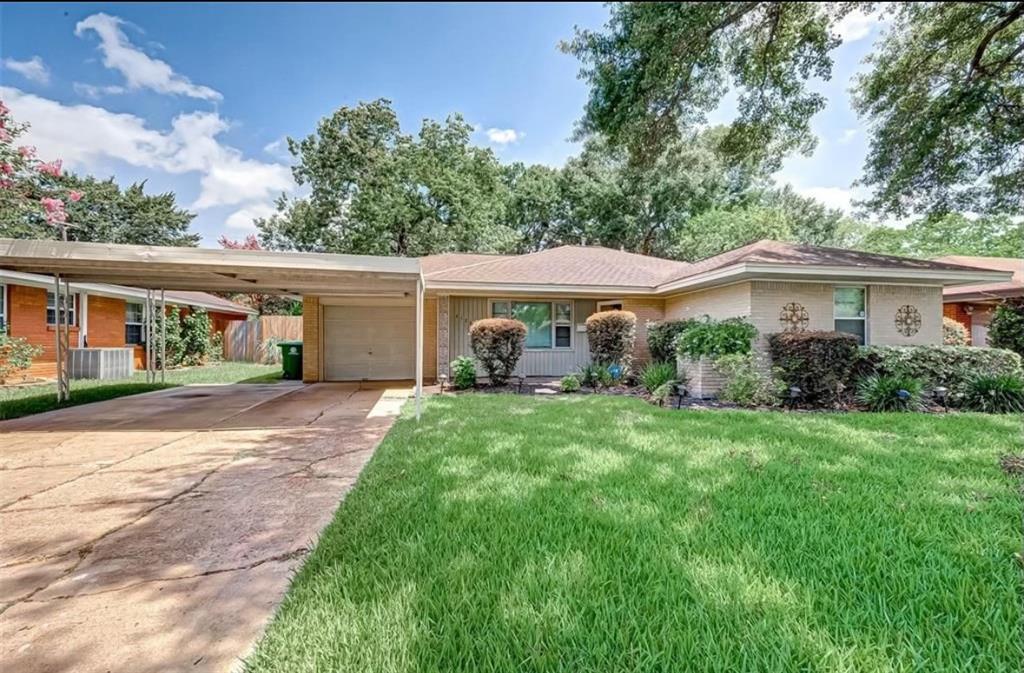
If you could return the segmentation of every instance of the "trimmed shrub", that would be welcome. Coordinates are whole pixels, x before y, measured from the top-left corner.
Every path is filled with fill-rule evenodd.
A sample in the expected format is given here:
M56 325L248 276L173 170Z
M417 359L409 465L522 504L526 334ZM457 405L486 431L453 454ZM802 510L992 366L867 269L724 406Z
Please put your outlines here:
M966 328L960 322L948 317L943 317L943 345L952 346L966 346L968 342L968 336Z
M653 362L669 362L674 363L676 358L676 343L678 336L695 324L697 320L687 319L647 323L647 344Z
M627 311L605 311L592 314L586 321L586 330L591 356L594 362L605 367L616 364L628 369L631 362L635 342L636 318L634 313Z
M571 374L562 378L560 382L560 388L563 393L571 393L578 392L581 387L580 379L575 375Z
M527 329L525 324L517 320L498 318L476 320L470 327L471 347L482 368L486 373L492 385L503 385L509 380L523 352Z
M859 357L858 344L855 336L833 331L778 332L769 336L769 342L772 361L786 385L799 387L806 402L817 405L830 405L840 401Z
M6 329L0 328L0 383L3 383L14 376L22 373L31 366L33 359L41 355L43 351L41 347L31 345L25 338L9 336Z
M476 385L476 368L474 360L467 356L460 356L451 362L451 384L455 389L460 390L471 388Z
M919 379L903 375L881 375L873 374L863 379L858 386L857 400L873 411L879 412L890 411L920 411L923 407L923 382Z
M988 345L994 348L1006 349L1024 357L1024 299L1007 300L1007 301L997 307L989 325L988 338ZM983 344L974 344L978 347Z
M971 410L992 413L1015 413L1024 412L1024 379L1018 376L1004 374L1002 375L986 375L976 376L967 383L962 402L964 407Z
M671 382L676 379L676 368L673 363L665 362L653 362L646 365L641 371L639 377L643 386L648 393L652 393L663 384Z
M920 379L928 389L940 386L946 387L956 395L963 394L967 383L977 375L999 375L1003 374L1022 376L1022 361L1019 355L1008 350L979 348L964 346L868 346L860 349L858 371L863 376L872 374L889 375L903 375Z
M717 321L706 316L702 319L695 321L677 338L677 351L679 355L696 359L704 356L712 358L734 354L745 354L751 351L753 341L758 335L757 329L749 322L742 318L733 318Z
M764 358L749 354L732 354L719 357L714 364L716 370L724 377L724 382L717 396L719 399L745 406L772 406L778 404L786 387L778 372L769 367Z

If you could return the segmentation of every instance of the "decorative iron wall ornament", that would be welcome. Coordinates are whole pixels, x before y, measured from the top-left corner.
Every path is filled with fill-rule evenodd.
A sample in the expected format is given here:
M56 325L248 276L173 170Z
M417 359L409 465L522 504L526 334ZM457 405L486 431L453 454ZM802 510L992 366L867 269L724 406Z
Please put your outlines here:
M897 309L895 316L895 326L898 333L904 336L910 337L918 333L921 327L921 314L915 306L911 305L903 305Z
M805 330L807 328L809 321L808 313L804 306L796 302L789 302L781 310L779 316L779 321L784 332L797 332Z

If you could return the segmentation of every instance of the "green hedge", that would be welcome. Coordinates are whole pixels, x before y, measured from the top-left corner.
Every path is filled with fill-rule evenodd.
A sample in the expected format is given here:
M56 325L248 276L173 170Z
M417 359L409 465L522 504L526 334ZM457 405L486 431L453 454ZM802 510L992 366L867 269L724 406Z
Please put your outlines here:
M668 362L675 363L676 355L676 342L678 336L698 322L694 319L682 319L647 323L647 344L653 362Z
M922 380L928 389L940 386L948 387L952 393L963 393L969 381L980 375L1007 375L1022 376L1022 361L1021 356L1009 350L960 346L868 346L861 348L857 371L861 377L876 374L887 376L908 376Z
M696 321L678 336L677 351L679 355L696 359L703 357L715 358L726 355L739 354L746 354L751 351L752 343L758 334L757 328L744 318L732 318L719 321L705 316L703 319Z
M782 378L787 386L797 386L802 392L802 400L813 405L832 405L844 399L851 382L851 376L858 361L858 347L856 338L848 334L832 331L779 332L768 337L773 364L780 369Z

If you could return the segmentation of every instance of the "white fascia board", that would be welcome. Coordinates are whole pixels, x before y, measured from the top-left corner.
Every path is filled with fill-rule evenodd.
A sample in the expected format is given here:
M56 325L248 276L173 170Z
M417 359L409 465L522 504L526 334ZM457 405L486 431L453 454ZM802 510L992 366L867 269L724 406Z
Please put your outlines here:
M879 267L823 266L742 263L699 274L662 285L657 288L657 295L686 289L693 286L714 285L722 281L744 278L769 280L773 278L846 281L857 280L880 283L891 282L917 283L950 286L1007 281L1013 276L1010 272L973 270L898 269Z
M127 245L39 240L0 239L0 264L4 258L52 262L59 272L61 262L80 268L87 267L89 262L102 263L107 266L123 263L127 266L139 264L165 264L183 267L184 272L190 266L303 271L387 273L420 277L420 263L418 259L367 255L349 255L322 253L288 252Z
M540 296L552 295L561 296L583 296L602 297L626 295L631 296L651 296L655 291L654 287L578 285L510 283L488 283L445 281L431 281L428 276L425 290L435 293L466 296L482 295L505 296L510 294Z

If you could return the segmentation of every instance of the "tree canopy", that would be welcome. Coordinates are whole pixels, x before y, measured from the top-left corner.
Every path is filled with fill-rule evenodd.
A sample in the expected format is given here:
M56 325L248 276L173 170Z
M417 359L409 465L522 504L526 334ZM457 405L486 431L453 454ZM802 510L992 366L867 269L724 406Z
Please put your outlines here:
M870 128L870 148L861 182L873 189L866 205L878 214L900 216L915 212L939 215L956 210L1014 214L1024 211L1024 18L1024 2L838 3L705 2L701 3L616 3L605 31L581 31L562 47L582 60L582 76L592 88L579 129L580 135L603 135L613 146L627 148L634 163L654 163L673 140L701 126L731 88L738 93L737 113L721 143L722 154L733 161L755 161L775 168L787 153L812 151L816 140L809 126L811 118L826 105L824 98L807 87L812 80L832 77L831 51L841 43L836 25L852 11L885 12L891 23L854 89L856 108Z

